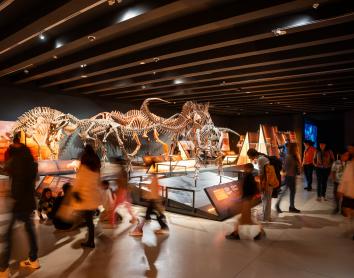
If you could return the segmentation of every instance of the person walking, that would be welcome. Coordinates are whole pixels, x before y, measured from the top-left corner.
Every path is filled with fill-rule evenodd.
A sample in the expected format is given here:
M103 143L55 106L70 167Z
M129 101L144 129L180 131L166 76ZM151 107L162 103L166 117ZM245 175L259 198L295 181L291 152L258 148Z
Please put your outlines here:
M317 148L313 147L313 142L310 140L305 140L304 143L305 149L303 155L302 167L303 167L307 185L304 189L309 191L313 191L312 190L313 173L314 167L313 161L316 153L316 149Z
M284 164L284 170L286 174L285 179L285 187L280 194L278 200L276 204L276 209L278 213L282 213L280 206L281 201L289 188L290 193L290 201L289 212L296 213L301 213L295 206L296 183L296 177L300 171L300 163L298 151L298 147L296 143L289 143L287 147L288 148L287 153Z
M8 155L8 159L5 165L4 169L11 179L11 196L14 200L14 204L12 208L12 212L8 228L4 236L4 247L0 263L0 277L5 278L10 277L9 264L11 253L13 228L17 219L25 224L25 230L28 236L30 248L28 259L20 262L20 266L35 269L40 268L38 257L38 246L32 218L33 212L36 208L35 195L35 182L38 166L28 148L23 144L21 144L19 138L15 137L14 141Z
M347 164L342 177L340 184L338 188L338 192L339 196L342 200L342 207L344 216L346 216L348 220L349 224L351 224L350 222L354 217L354 144L352 144L348 146L348 151L350 155L350 160ZM354 233L352 230L353 234L352 238L354 241Z
M335 205L335 207L332 214L336 214L340 212L340 198L339 198L337 193L338 191L338 187L342 178L345 168L350 156L349 152L346 152L341 155L340 154L340 159L337 159L333 164L331 170L331 175L333 182L333 193Z
M271 221L271 208L272 194L273 188L265 181L267 180L266 173L265 169L266 165L270 165L270 162L268 158L264 155L258 152L256 149L251 148L247 151L247 155L251 161L256 161L258 165L258 179L261 185L262 200L263 206L263 220L266 221Z
M334 161L334 156L332 151L327 147L326 143L320 141L319 148L316 153L313 161L316 168L317 184L317 201L327 201L326 194L327 184L329 175L330 175L332 164Z
M81 164L78 170L75 181L74 181L72 190L73 202L73 207L76 211L80 211L81 215L84 219L86 223L88 230L88 238L86 242L81 244L82 247L87 248L95 248L94 235L94 228L93 217L97 209L101 203L100 186L100 172L101 164L100 160L98 156L94 150L91 145L86 145L83 152L81 156Z

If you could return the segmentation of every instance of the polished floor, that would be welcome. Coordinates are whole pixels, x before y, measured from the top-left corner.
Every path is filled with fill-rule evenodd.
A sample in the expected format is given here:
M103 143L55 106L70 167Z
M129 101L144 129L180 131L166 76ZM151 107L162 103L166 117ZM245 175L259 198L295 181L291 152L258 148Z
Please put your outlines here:
M153 230L158 228L155 222L144 227L144 237L135 239L128 234L133 227L128 218L114 230L97 227L96 250L82 250L80 244L86 235L85 230L67 233L54 231L53 226L36 223L39 241L41 269L34 271L18 269L18 260L26 257L28 248L21 224L17 224L14 236L15 245L11 263L12 277L65 278L151 277L182 278L196 277L241 278L259 277L263 278L274 277L306 277L310 278L331 277L335 278L354 277L354 242L348 232L351 227L341 215L332 215L332 200L325 202L316 202L316 192L303 191L302 179L299 178L295 205L303 212L299 214L283 213L279 215L274 214L273 222L265 226L266 238L259 241L246 240L236 241L225 240L224 236L232 230L234 222L233 218L223 222L218 222L167 213L170 230L170 235L155 235ZM8 216L4 211L4 198L0 203L0 229L2 234ZM288 205L286 197L281 209L286 210ZM135 207L136 213L143 213L144 208Z

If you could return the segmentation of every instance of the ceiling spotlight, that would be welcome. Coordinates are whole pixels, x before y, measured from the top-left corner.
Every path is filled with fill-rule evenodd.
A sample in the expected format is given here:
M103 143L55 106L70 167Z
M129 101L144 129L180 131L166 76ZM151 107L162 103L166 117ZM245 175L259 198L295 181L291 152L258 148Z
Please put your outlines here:
M92 42L96 40L96 37L92 35L91 35L87 37L90 42Z
M342 97L342 100L347 100L349 98L345 97Z
M267 112L266 110L265 114L269 114L268 110Z
M315 9L317 9L318 8L320 4L319 3L315 3L311 6Z
M327 86L333 86L333 84L332 83L328 83Z
M85 75L81 75L81 78L87 78L89 76Z
M244 93L249 94L252 92L248 91Z
M156 75L156 72L154 70L153 75Z
M146 86L144 85L141 86L142 89L146 89Z
M223 86L227 85L226 84L226 81L222 81L220 85Z
M29 70L27 69L25 69L24 72L25 74L29 74Z
M45 40L45 37L43 33L42 32L39 36L39 37L41 40Z
M54 59L58 59L58 56L57 55L53 55L52 58Z
M304 115L306 115L306 112L301 113Z
M107 0L109 6L110 5L111 6L115 4L116 2L118 4L122 2L122 0Z
M80 67L83 68L87 67L87 64L81 64Z
M283 30L279 28L275 29L271 31L273 32L275 36L279 36L284 35L287 33L286 30Z
M184 83L184 80L182 79L176 79L172 82L177 85L180 84Z
M63 43L61 41L57 41L55 45L55 48L59 48L63 46Z
M143 61L139 63L141 64L139 65L144 65L146 63Z
M153 58L154 63L155 62L158 62L160 60L158 59L160 58L157 57Z
M289 108L292 106L288 105L285 107Z
M324 96L328 95L326 93L322 93L323 97Z

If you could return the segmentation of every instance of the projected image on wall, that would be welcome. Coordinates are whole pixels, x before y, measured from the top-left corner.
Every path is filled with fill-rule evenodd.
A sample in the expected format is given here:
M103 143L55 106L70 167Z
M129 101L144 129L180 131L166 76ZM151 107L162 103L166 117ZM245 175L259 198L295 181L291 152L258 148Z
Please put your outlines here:
M314 146L317 147L317 126L311 123L306 122L304 128L304 134L305 140L312 140L310 141L314 142Z

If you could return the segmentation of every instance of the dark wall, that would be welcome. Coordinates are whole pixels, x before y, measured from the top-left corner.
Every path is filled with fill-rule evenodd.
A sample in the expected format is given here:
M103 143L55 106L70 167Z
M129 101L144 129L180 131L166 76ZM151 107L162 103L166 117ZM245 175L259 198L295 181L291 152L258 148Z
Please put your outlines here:
M354 110L349 111L345 112L344 117L344 124L345 134L344 141L346 145L353 144L354 142Z

